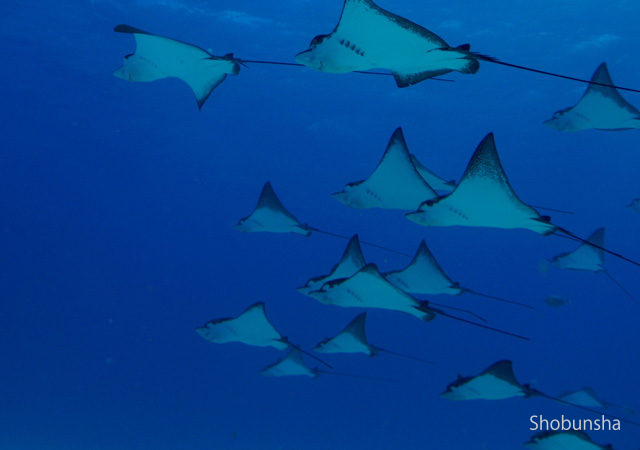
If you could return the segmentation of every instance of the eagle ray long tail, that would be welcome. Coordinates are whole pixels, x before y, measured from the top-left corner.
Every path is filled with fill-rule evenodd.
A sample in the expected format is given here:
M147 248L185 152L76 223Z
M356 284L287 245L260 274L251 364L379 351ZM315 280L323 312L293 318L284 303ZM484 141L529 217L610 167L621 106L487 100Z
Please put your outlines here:
M501 302L510 304L524 308L530 309L532 310L536 310L536 308L532 306L522 303L506 299L499 297L486 294L470 289L466 288L462 288L464 292L488 299L490 299Z
M517 69L554 77L578 82L588 84L597 85L631 92L640 93L640 90L632 88L604 83L547 71L502 61L496 58L476 53L471 53L471 55L483 61ZM300 67L305 67L303 64L279 61L263 60L236 59L236 61L246 64L263 64L289 66ZM393 76L387 72L365 71L353 71L356 73L371 75ZM431 78L438 81L453 82L454 80L439 78Z
M640 90L626 87L608 84L580 78L561 74L542 70L525 66L515 64L502 61L496 58L485 55L474 53L472 55L482 61L527 71L558 78L589 84L612 88L632 92L640 93Z
M566 234L566 235L575 239L585 244L591 245L593 247L603 251L611 255L637 266L640 266L640 262L631 259L619 253L598 245L585 239L578 236L564 228L556 226L556 229L560 232Z
M450 309L468 314L486 324L490 322L478 314L472 311L461 308L456 307L439 303L428 301L428 304L434 305L438 306L442 308Z
M603 270L604 273L609 279L611 281L631 299L636 302L638 302L638 300L619 282L612 276L608 270Z
M410 257L413 255L396 250L370 242L364 240L360 240L361 244L367 245L371 247L377 248L384 251L400 255ZM307 226L307 230L313 231L330 236L340 238L348 241L350 238L348 236L319 229L311 226Z
M373 345L372 344L373 349L379 352L381 352L399 357L405 358L431 365L435 365L436 364L432 361L426 360L421 358L409 355L402 353L395 352L390 350Z
M559 209L546 207L542 206L530 205L532 207L536 209L542 210L559 213L564 214L571 215L576 214L572 211L565 210Z
M392 382L397 382L397 380L386 378L369 376L365 375L355 374L331 371L315 370L315 372L319 374L339 376L353 378L364 379L377 381Z
M520 339L526 341L530 341L530 338L514 333L475 322L459 317L451 315L443 311L435 309L432 309L432 311L449 318L455 320L482 328L502 334Z
M303 349L298 345L292 343L285 339L285 340L281 341L284 342L288 345L296 350L300 351L300 352L322 364L331 369L334 367L320 358L307 351Z

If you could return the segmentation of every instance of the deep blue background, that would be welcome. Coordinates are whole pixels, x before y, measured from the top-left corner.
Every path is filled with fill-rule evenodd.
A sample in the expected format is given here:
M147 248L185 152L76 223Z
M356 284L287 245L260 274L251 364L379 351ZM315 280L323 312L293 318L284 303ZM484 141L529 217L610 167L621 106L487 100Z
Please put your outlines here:
M392 211L350 210L328 196L347 182L365 178L375 166L394 128L402 124L410 148L424 163L447 178L459 178L475 146L486 133L494 130L503 163L517 192L527 202L576 211L574 216L554 215L556 221L582 235L606 225L608 246L640 258L639 216L623 207L640 193L638 178L640 160L638 132L561 134L540 124L556 110L574 104L584 89L583 85L485 64L476 76L451 75L455 83L431 81L400 91L388 77L334 76L309 70L253 65L219 86L200 113L187 86L174 79L147 84L128 83L110 75L134 48L132 37L111 32L114 25L124 23L197 44L219 55L233 51L238 57L289 60L317 34L329 32L337 22L342 0L286 2L141 0L3 1L0 5L1 108L0 199L2 260L0 270L0 447L10 449L294 449L365 448L514 449L529 438L529 415L588 417L540 400L452 403L437 396L458 373L474 374L498 359L512 358L519 378L553 394L589 384L609 401L639 407L638 308L602 275L542 269L541 261L574 246L568 241L521 231L421 228ZM393 377L401 383L385 383L326 376L315 379L267 379L257 372L282 354L238 345L212 346L193 331L210 318L236 315L252 302L265 301L272 323L292 340L308 346L338 331L357 311L322 306L294 290L310 277L326 273L342 252L344 242L326 237L235 233L230 226L252 209L264 182L270 179L284 204L306 223L412 252L423 237L451 276L469 287L537 305L535 314L470 297L437 299L475 308L497 325L533 336L527 344L442 319L426 324L399 314L375 310L369 314L368 333L372 343L436 360L435 368L397 359L337 356L331 360L344 372ZM453 45L471 42L473 49L514 62L586 77L605 59L616 83L638 87L637 27L640 5L630 0L553 2L452 0L445 3L399 0L379 3L435 31ZM621 432L592 432L594 440L624 449L638 448L640 429L624 425ZM609 270L639 296L638 269L608 256ZM404 266L408 259L365 247L366 257L386 270ZM542 300L552 294L570 297L572 304L552 310ZM638 106L640 95L624 94Z

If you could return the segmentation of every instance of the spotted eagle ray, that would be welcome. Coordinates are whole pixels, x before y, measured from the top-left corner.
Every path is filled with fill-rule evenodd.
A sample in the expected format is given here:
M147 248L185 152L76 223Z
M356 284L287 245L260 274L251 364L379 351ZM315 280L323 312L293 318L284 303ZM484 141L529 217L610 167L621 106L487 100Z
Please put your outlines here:
M324 283L332 280L350 277L366 265L366 262L361 249L357 233L349 241L340 260L327 275L312 278L303 286L297 289L299 292L306 295L310 292L320 289Z
M370 0L345 0L340 20L333 32L327 35L318 35L311 41L309 49L298 54L294 60L299 63L323 72L342 73L375 69L385 69L391 71L398 87L404 87L454 71L465 73L475 73L480 68L477 59L470 53L468 44L453 48L437 35L418 25L379 7Z
M485 294L462 286L457 282L452 281L439 264L423 239L412 260L404 269L383 274L387 279L400 288L408 293L420 295L459 295L465 293L473 294L481 297L503 302L530 309L536 309L531 306L521 303Z
M488 227L506 229L526 229L542 235L557 235L588 244L639 267L639 262L580 237L570 231L551 222L551 217L541 215L531 206L520 200L510 184L499 158L493 134L489 133L478 145L469 163L461 180L454 191L437 199L424 201L416 211L405 214L407 218L420 225L445 227L449 226Z
M581 244L578 248L570 252L564 253L557 255L551 259L551 263L558 268L571 270L588 271L596 273L600 272L605 274L616 286L632 299L636 300L634 296L611 275L604 265L604 252L600 249L604 247L605 232L605 228L599 228L592 233L587 239L588 243ZM596 246L590 245L595 244Z
M526 448L537 450L562 450L566 449L577 450L614 450L611 444L605 445L601 445L594 442L585 432L578 430L570 430L568 431L544 431L534 434L529 441L524 444Z
M340 192L332 194L333 197L348 206L355 208L375 208L413 210L426 200L437 198L437 194L418 172L413 163L403 135L402 130L399 126L394 132L378 165L368 179L349 183Z
M251 232L294 233L309 236L314 232L346 240L350 239L348 236L324 230L302 223L285 208L276 195L272 187L270 182L267 181L263 187L258 202L256 206L250 215L240 220L233 228L238 231ZM367 241L361 240L361 243L392 253L407 256L411 256L403 252L399 251Z
M602 409L616 408L624 410L630 414L635 414L634 410L630 408L621 406L607 401L600 398L598 396L592 388L588 387L584 387L577 390L564 393L558 396L561 399L568 402L579 405L593 408Z
M327 363L303 350L297 345L290 342L287 338L282 336L269 321L266 315L264 303L258 302L250 306L237 317L216 319L211 320L202 327L196 328L196 332L207 341L220 344L224 343L239 342L250 346L265 347L272 347L278 350L284 350L291 348L301 351L320 362L330 367Z
M366 321L366 311L357 316L335 336L325 339L316 345L313 350L318 353L360 353L365 354L371 357L376 356L380 353L384 353L396 356L410 359L433 365L435 363L420 358L392 351L369 343L367 338L365 325Z
M349 307L383 309L401 312L408 314L428 322L432 320L438 315L510 336L525 340L530 339L520 335L456 316L444 311L443 308L448 308L478 316L471 312L458 308L437 304L423 300L418 300L394 285L383 277L375 264L369 263L349 278L333 280L324 283L321 289L309 292L308 295L324 304L345 307ZM431 305L438 305L440 308L435 308Z
M447 181L443 178L436 174L419 161L417 157L413 154L411 154L411 159L418 172L422 177L435 191L442 192L443 194L447 194L453 191L456 186L455 180L451 180ZM562 209L541 206L531 205L534 208L547 211L571 215L575 213Z
M436 34L409 20L379 7L371 0L345 0L339 22L330 34L318 35L311 41L309 48L296 56L297 63L326 73L344 73L380 69L389 70L399 87L406 87L437 76L455 71L462 73L477 73L481 61L544 75L585 83L607 86L611 84L556 73L507 62L494 57L470 51L470 44L452 47ZM617 86L618 89L636 92L640 90ZM257 61L262 63L281 64L277 62Z
M322 293L322 287L330 281L350 278L367 265L360 246L358 235L354 235L349 241L339 261L332 269L329 274L311 278L304 285L296 290L305 295L314 298L322 302L325 297ZM431 303L437 306L452 309L469 314L482 321L488 323L483 318L469 311L462 309L436 303Z
M241 219L233 228L238 231L251 232L297 233L307 236L311 235L311 231L307 225L302 223L292 214L285 208L278 198L273 189L270 182L266 182L262 190L256 206L249 216Z
M524 398L539 397L599 415L606 415L616 420L640 426L640 423L606 413L593 408L566 401L559 397L551 396L533 388L528 384L521 384L514 375L511 360L502 360L495 363L477 375L464 377L460 374L457 379L448 385L441 397L450 400L500 400L520 397Z
M359 378L380 381L394 381L388 379L356 374L345 373L332 371L324 371L317 368L310 368L305 362L302 354L299 350L294 348L284 357L279 359L274 363L264 368L261 372L262 375L270 377L278 377L301 376L316 378L321 375L331 375L355 378Z
M208 51L187 43L154 34L126 25L119 25L114 28L115 32L133 34L136 42L136 48L135 52L124 57L123 65L113 73L116 77L135 82L149 82L165 78L177 78L189 85L195 95L200 110L215 88L223 82L228 74L238 75L240 69L239 62L230 54L220 57L211 55Z
M364 268L367 264L360 248L358 236L354 235L350 240L346 247L340 260L333 268L329 274L312 278L303 286L298 289L299 292L326 304L328 299L322 289L325 284L335 280L345 280L351 277ZM431 303L437 306L452 309L469 314L487 324L486 320L470 311L437 303ZM410 311L415 312L412 308Z
M624 99L613 85L606 63L602 62L596 70L590 80L595 83L589 85L582 97L576 105L555 112L552 118L543 123L560 131L578 131L592 129L615 131L633 129L640 129L640 111Z

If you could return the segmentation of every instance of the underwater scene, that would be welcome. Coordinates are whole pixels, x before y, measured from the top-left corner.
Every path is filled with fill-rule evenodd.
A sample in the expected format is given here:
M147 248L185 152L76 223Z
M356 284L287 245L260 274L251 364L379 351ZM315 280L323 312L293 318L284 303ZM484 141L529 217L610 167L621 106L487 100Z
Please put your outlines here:
M200 449L265 450L341 449L634 450L640 449L640 326L640 61L637 56L640 3L628 0L494 1L343 0L262 2L246 0L6 0L0 3L1 109L0 206L2 213L0 423L0 450Z

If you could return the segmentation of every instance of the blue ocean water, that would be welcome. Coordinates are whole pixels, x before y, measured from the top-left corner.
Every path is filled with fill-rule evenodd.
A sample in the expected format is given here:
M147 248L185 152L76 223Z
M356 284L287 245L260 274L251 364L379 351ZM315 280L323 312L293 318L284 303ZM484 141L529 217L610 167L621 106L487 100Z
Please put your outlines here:
M575 215L553 215L555 221L583 236L603 225L607 230L607 246L637 259L640 255L639 215L624 207L640 193L637 131L561 133L540 124L556 110L575 104L585 85L487 64L475 75L450 74L455 83L428 81L400 90L389 77L323 74L307 69L251 65L225 80L199 112L187 86L176 80L132 84L111 76L124 55L135 50L131 36L112 33L113 25L125 23L243 58L289 61L317 34L329 32L337 22L342 2L297 0L282 2L163 0L53 1L4 1L0 6L1 107L0 200L2 213L0 423L0 449L514 449L531 437L529 416L588 418L586 414L536 398L493 402L450 402L438 396L458 374L473 375L499 359L512 359L518 378L552 394L590 385L608 401L640 409L637 306L601 274L543 269L543 260L576 247L572 242L519 230L418 227L396 211L349 209L328 196L350 181L366 178L376 165L393 130L402 125L411 151L442 177L458 179L480 138L493 130L504 167L519 196L530 203L575 211ZM308 348L343 328L356 311L324 306L295 292L308 278L327 273L340 256L346 242L328 237L234 232L230 226L250 212L266 180L270 180L282 201L298 218L317 227L363 238L412 254L423 237L451 277L478 290L537 306L534 314L470 296L434 299L476 310L494 324L532 337L527 343L440 318L428 324L389 311L369 311L368 334L372 343L437 361L435 368L392 357L336 356L330 360L341 372L393 378L395 383L327 376L315 378L264 378L257 372L283 355L275 350L210 344L193 331L211 318L234 316L256 301L265 301L270 321L292 340ZM638 87L637 28L640 4L631 1L489 2L462 0L425 3L401 0L379 4L430 29L454 45L471 42L472 49L518 63L586 78L605 60L616 84ZM638 449L640 429L623 423L621 431L591 432L594 441L621 449ZM640 297L637 268L607 255L609 272ZM365 257L387 271L405 266L407 258L364 246ZM572 303L556 309L543 304L549 294L570 298ZM640 106L639 94L625 93L627 100Z

